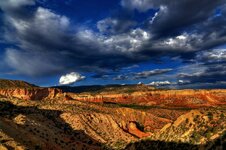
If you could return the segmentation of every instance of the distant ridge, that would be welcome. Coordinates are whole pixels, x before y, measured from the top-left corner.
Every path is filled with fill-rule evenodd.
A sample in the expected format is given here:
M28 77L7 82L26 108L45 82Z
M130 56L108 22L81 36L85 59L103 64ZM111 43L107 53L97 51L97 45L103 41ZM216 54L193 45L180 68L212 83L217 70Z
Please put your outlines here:
M31 84L27 82L18 80L14 80L0 79L0 87L1 89L5 88L9 89L10 88L30 88L39 87L33 84Z
M81 93L86 92L112 92L127 93L129 91L146 91L156 89L153 87L142 84L129 84L125 85L115 84L110 84L108 85L98 85L80 86L56 86L52 88L57 88L63 90L61 91L66 92Z

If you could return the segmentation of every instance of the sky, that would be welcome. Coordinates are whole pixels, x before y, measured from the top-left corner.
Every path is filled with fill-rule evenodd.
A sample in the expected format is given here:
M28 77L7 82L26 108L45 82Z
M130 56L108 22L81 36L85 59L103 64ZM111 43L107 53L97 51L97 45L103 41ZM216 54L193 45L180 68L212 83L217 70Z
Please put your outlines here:
M15 0L0 0L0 78L26 81L41 86L72 85L72 86L89 85L122 84L135 84L142 83L157 87L178 88L226 88L226 0L220 0L123 0Z

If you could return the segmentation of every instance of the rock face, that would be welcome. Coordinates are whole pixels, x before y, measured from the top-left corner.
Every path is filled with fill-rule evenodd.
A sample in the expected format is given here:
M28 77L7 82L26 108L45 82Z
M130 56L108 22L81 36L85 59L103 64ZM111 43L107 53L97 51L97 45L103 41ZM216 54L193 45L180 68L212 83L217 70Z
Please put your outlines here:
M0 80L0 96L3 96L11 98L15 97L16 98L27 100L35 100L52 99L60 97L64 100L76 100L88 102L109 103L132 104L150 106L180 107L187 107L191 108L207 106L215 106L223 104L226 104L226 90L193 90L189 89L185 90L158 90L145 85L115 86L100 87L104 89L97 91L89 91L88 93L82 86L82 90L86 92L78 93L62 92L62 90L57 88L40 88L34 85L21 81L4 80ZM96 88L93 89L96 90Z
M62 96L62 91L58 89L50 88L20 88L17 88L13 89L0 89L0 95L4 97L11 98L16 98L26 100L36 100L53 99L59 97L61 94Z
M148 139L129 144L126 149L132 150L137 149L182 149L200 149L200 150L204 149L223 150L225 145L226 139L226 126L225 121L226 123L225 111L221 110L213 109L201 109L197 110L193 110L189 112L178 117L174 122L167 124L159 131L150 136Z
M150 133L145 133L141 131L137 128L137 124L134 122L129 122L128 127L127 125L127 129L129 133L138 137L141 138L147 137L151 135Z
M41 88L35 85L33 85L23 81L11 80L6 80L0 79L0 95L1 97L12 98L16 98L26 100L37 100L52 99L56 98L62 95L62 91L60 89L52 88Z
M72 97L77 100L93 102L119 103L126 104L134 104L150 106L157 106L186 107L191 107L210 106L217 105L226 104L226 90L153 90L151 91L140 92L138 91L131 93L123 93L125 94L119 93L110 93L104 92L96 95L92 95L88 93L75 94L71 94L71 98Z

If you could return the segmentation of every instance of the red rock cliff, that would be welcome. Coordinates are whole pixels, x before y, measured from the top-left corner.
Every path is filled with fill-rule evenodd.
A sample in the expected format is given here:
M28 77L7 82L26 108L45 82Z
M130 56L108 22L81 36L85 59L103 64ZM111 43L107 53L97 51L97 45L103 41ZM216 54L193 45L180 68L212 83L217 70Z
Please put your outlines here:
M10 89L0 89L0 95L5 97L12 98L17 98L27 100L36 100L51 99L56 98L62 94L62 91L58 89L52 88L14 88Z
M159 105L168 106L182 106L180 107L189 106L193 107L196 106L206 106L222 104L226 104L226 90L152 90L154 91L140 92L139 91L132 93L126 93L122 94L122 93L118 94L108 93L104 92L97 95L85 94L70 94L73 99L84 101L99 102L121 103L128 104L150 105L156 105L161 106Z

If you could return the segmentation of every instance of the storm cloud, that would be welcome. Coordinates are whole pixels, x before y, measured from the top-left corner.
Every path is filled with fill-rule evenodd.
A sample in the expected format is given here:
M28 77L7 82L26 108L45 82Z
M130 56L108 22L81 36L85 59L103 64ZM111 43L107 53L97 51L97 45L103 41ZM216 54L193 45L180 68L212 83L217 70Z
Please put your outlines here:
M188 80L192 83L203 82L209 82L213 83L225 81L225 68L221 65L225 65L225 49L219 49L215 47L223 46L226 42L226 5L224 0L186 0L174 1L161 0L157 1L151 0L121 0L120 7L121 18L116 15L110 15L97 21L94 28L75 21L71 18L48 8L34 0L11 0L0 2L1 16L1 25L0 29L3 33L0 38L5 43L12 45L3 49L3 56L4 66L10 68L14 73L23 75L34 76L45 76L65 74L69 72L82 72L95 73L96 75L119 71L126 67L149 61L154 64L158 63L163 58L167 57L169 61L176 58L180 59L184 66L188 66L195 62L197 67L202 69L202 72L196 72L189 73L181 71L175 72L175 76L179 79L184 80ZM135 72L130 74L119 74L114 77L115 80L145 79L149 77L171 72L175 71L171 69L155 69L150 71ZM154 11L151 15L143 19L142 24L134 16L136 12L144 16L150 11Z
M166 69L157 69L146 71L139 72L126 74L116 76L116 77L112 79L116 80L133 80L142 79L146 79L153 76L164 74L169 72L173 70L173 69L168 68Z

